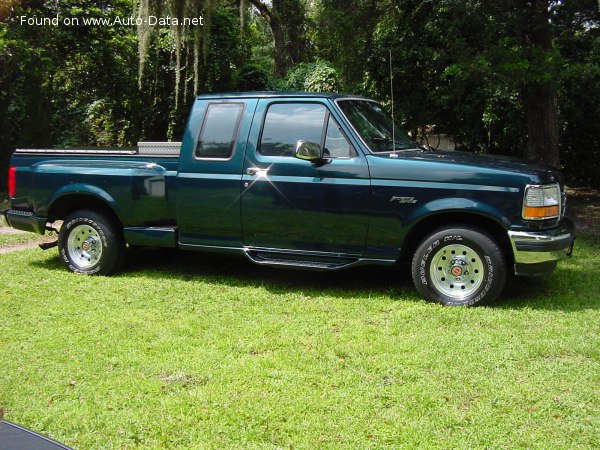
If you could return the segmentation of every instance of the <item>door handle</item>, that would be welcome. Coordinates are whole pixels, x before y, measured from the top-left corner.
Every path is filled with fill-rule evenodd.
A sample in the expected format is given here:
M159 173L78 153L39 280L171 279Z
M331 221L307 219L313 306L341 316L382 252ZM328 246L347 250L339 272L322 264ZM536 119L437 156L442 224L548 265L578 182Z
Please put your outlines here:
M258 167L249 167L246 169L246 173L249 175L255 175L264 176L267 174L268 170L268 167L267 169L263 169Z

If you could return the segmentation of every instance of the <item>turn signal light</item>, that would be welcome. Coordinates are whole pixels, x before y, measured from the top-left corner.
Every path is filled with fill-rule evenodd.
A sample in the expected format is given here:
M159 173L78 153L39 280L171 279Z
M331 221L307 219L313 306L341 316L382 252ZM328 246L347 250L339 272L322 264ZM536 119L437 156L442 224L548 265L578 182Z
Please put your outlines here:
M10 167L8 173L8 187L9 197L12 198L16 197L16 167Z
M559 215L559 208L558 204L553 206L535 207L525 207L523 211L523 215L525 219L543 219L547 218L556 217Z

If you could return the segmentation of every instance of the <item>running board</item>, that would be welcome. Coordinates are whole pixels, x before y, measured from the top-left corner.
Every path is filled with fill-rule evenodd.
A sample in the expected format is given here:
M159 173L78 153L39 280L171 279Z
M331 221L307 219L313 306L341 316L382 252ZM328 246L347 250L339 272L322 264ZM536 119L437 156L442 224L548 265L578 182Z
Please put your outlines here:
M257 264L270 266L329 271L330 270L337 270L363 264L367 261L360 258L323 256L309 254L276 252L261 250L246 249L245 254L251 261Z

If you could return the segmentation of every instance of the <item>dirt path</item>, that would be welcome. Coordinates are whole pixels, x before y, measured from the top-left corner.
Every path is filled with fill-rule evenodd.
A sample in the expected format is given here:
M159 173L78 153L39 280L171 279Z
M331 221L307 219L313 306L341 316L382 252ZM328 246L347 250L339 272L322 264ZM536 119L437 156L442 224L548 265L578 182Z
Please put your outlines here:
M7 227L0 227L0 234L26 234L26 232Z
M23 243L7 244L1 247L0 248L0 255L23 250L37 248L40 243L46 243L55 241L57 239L57 235L47 235L41 236L40 234L39 238L32 241ZM0 235L26 235L31 233L29 233L5 227L0 227Z
M37 248L40 243L48 242L52 242L58 238L54 237L42 237L39 241L20 244L16 244L0 248L0 255L18 251L30 249Z

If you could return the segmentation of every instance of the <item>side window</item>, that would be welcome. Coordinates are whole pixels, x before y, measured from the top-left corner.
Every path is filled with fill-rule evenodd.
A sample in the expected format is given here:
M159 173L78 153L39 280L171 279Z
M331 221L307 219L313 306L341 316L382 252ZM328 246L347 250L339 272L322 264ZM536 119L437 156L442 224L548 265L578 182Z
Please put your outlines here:
M243 109L243 104L237 103L214 103L209 105L205 117L196 151L196 157L201 158L229 158L232 154L234 145L237 138L240 120Z
M300 103L276 103L269 107L265 118L259 152L267 156L293 156L293 151L298 140L313 141L318 143L322 142L323 131L326 113L326 108L323 104Z
M356 156L356 152L344 135L335 119L330 114L328 122L325 143L324 154L332 158L351 158Z

